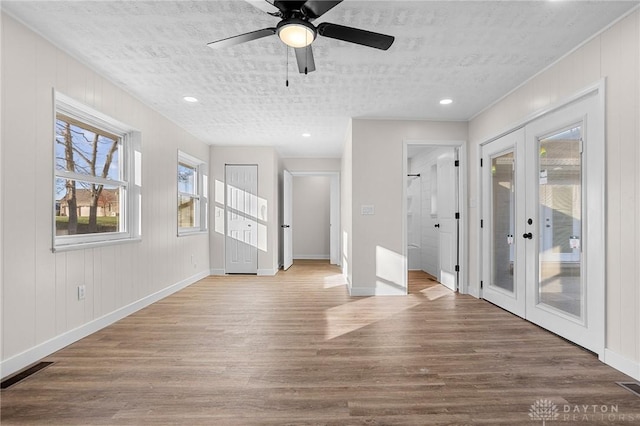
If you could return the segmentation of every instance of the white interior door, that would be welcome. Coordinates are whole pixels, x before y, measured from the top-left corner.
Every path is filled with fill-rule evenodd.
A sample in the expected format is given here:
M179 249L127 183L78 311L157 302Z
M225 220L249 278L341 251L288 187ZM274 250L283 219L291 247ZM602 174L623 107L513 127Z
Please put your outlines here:
M440 283L453 290L457 290L457 273L456 269L458 257L458 248L457 221L456 217L457 207L457 169L455 166L455 150L453 148L438 156L437 163L437 180L438 184L437 201L437 221L436 226L438 230L439 248L439 274L438 279Z
M226 165L225 170L225 207L226 211L225 268L225 273L234 273L257 274L258 262L258 224L257 165Z
M523 205L525 185L524 163L522 157L524 150L524 129L519 129L482 147L482 176L484 192L483 215L483 252L485 259L483 273L483 298L520 316L525 318L525 269L524 234L529 232Z
M340 188L339 175L334 173L331 177L330 186L330 263L336 265L340 265Z
M283 234L283 268L286 270L293 265L293 241L292 218L292 199L293 175L285 169L283 179L283 222L281 226Z

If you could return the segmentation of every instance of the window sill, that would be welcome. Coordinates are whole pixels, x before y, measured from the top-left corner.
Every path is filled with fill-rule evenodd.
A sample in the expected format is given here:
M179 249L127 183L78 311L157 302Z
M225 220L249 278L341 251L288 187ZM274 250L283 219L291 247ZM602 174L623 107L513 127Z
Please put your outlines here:
M138 243L142 241L141 237L136 238L128 238L100 241L81 243L77 243L55 246L52 249L53 253L87 249L116 245L130 243Z
M178 237L182 237L194 235L204 235L208 234L208 230L196 230L194 231L179 231L177 235Z

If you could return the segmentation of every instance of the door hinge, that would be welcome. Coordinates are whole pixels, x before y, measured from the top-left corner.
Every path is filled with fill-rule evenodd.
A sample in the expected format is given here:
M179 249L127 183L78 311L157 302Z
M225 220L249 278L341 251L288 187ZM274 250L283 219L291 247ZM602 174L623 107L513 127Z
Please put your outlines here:
M483 167L483 160L481 157L480 162L480 167Z
M455 265L455 271L458 272L460 271L460 269L459 265Z
M457 167L459 167L459 160L455 160L454 162L454 166Z
M460 214L461 213L457 212L455 214L455 219L460 219Z
M483 281L480 281L480 288L483 289Z
M480 227L483 228L483 220L481 219L480 223Z

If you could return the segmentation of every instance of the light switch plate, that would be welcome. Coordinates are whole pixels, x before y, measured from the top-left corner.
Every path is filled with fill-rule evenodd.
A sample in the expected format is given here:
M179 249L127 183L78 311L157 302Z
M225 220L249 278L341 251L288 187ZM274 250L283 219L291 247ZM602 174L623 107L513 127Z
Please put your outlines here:
M373 215L375 214L375 210L374 205L362 205L361 208L361 214L364 215Z

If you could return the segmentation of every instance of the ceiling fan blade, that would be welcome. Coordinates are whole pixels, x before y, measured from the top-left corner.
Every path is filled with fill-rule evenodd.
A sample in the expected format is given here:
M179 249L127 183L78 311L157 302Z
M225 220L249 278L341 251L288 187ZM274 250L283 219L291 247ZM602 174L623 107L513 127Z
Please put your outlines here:
M228 47L240 44L246 42L276 34L276 28L267 28L235 36L211 42L206 45L215 49Z
M304 48L296 48L295 51L299 72L306 74L310 72L315 71L315 65L313 53L311 45Z
M343 1L343 0L332 1L322 0L307 0L301 8L302 13L306 16L311 20L315 19L321 16Z
M284 15L289 15L293 11L300 10L306 0L274 0L273 5Z
M271 2L264 0L245 0L245 1L253 6L258 9L269 14L275 13L279 12L278 8L274 6L273 2Z
M391 46L395 39L393 36L377 33L350 27L329 23L321 23L317 28L318 33L323 36L362 45L379 49L386 50Z

